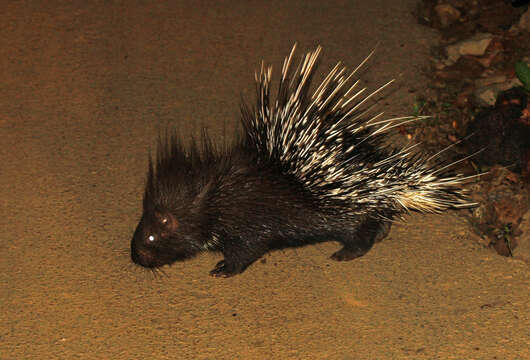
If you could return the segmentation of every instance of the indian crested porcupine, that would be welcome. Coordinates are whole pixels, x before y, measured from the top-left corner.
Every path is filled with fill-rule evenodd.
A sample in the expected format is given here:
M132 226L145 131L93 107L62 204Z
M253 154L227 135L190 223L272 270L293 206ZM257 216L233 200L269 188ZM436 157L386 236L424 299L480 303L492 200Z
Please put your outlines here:
M434 212L469 206L461 186L464 176L446 174L446 168L435 158L411 152L412 146L396 151L385 144L385 131L416 118L408 117L380 120L382 113L371 117L366 105L368 100L386 85L367 96L362 96L364 89L356 90L359 81L351 82L354 72L350 74L338 63L314 90L310 89L321 47L304 55L295 71L291 66L296 45L284 62L276 98L270 97L271 68L263 65L257 77L257 104L253 109L243 104L241 122L243 130L230 146L215 146L204 132L201 140L185 147L176 134L159 139L156 160L150 158L143 204L143 214L131 241L131 256L135 264L154 269L163 265L190 258L203 251L221 252L224 257L209 274L226 277L240 273L270 250L330 241L340 242L344 246L330 257L335 260L351 260L365 254L375 242L386 235L394 218L409 211Z

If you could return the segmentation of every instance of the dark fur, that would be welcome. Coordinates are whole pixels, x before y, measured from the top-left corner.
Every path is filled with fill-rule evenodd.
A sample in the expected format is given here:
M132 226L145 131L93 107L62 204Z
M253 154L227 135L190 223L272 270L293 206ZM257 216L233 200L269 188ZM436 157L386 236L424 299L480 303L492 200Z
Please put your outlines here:
M343 248L331 257L336 260L350 260L363 255L371 248L377 235L381 238L388 230L388 226L384 227L372 216L347 217L319 207L319 202L296 181L283 174L280 169L269 163L257 164L254 153L241 142L230 149L215 150L205 134L201 148L195 143L186 151L177 136L159 142L157 163L149 165L148 179L144 199L144 212L133 237L131 251L133 262L151 268L193 257L200 252L208 250L221 252L224 257L210 273L216 276L230 276L241 272L271 249L294 247L325 241L337 241L343 244ZM149 236L155 237L150 242Z

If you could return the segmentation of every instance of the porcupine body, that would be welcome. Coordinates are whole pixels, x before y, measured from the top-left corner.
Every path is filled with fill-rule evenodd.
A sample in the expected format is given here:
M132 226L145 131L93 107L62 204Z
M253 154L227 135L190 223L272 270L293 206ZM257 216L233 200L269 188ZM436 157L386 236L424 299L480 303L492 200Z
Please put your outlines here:
M296 70L291 67L295 46L284 62L277 96L273 99L270 94L271 68L262 66L256 77L258 101L254 108L242 106L242 134L238 134L233 144L223 147L215 146L204 132L201 140L185 147L176 134L159 140L156 160L150 159L143 205L143 214L131 241L131 256L135 263L153 269L209 251L221 252L224 257L211 271L211 275L227 277L243 272L248 266L272 249L293 247L327 241L338 241L343 247L332 255L333 260L350 260L365 254L377 240L385 236L394 217L409 211L432 212L468 206L460 186L464 177L444 174L446 168L431 158L411 153L411 147L399 150L389 148L384 144L385 131L404 122L411 121L411 117L383 120L380 114L373 116L366 110L366 103L377 91L363 98L363 89L356 89L358 82L350 82L355 71L349 75L339 63L314 90L309 90L321 47L304 55Z

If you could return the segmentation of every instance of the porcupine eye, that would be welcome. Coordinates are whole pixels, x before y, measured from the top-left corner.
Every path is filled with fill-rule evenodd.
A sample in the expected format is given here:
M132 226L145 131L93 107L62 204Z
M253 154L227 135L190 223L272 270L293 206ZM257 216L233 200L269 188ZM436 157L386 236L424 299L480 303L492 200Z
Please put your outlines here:
M178 223L176 219L170 214L155 213L155 217L159 225L159 233L161 238L165 238L169 237L172 233L176 231L178 227ZM156 238L153 234L148 237L148 241L152 242L156 240Z

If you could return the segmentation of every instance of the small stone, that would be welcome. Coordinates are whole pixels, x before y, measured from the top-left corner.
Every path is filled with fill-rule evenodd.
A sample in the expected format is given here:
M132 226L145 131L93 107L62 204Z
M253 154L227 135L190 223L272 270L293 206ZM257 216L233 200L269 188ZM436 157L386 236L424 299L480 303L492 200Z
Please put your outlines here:
M495 104L498 92L496 92L493 88L489 87L478 89L474 92L474 98L476 103L480 106L492 106Z
M450 45L446 47L446 51L448 58L451 62L455 62L462 56L467 55L480 56L484 55L486 50L493 38L493 35L486 33L479 33L470 38L454 44Z
M488 86L493 84L502 83L506 81L506 76L502 75L495 75L497 76L492 76L487 78L483 78L475 80L475 86L476 88L480 88Z
M519 21L519 26L520 30L527 31L525 32L530 32L530 7L521 17Z
M448 4L440 4L436 5L434 9L440 21L442 27L446 27L457 21L460 18L461 14L459 10Z
M474 91L473 96L475 103L480 106L491 106L495 105L497 97L500 92L505 91L514 87L520 86L523 84L516 78L500 83L495 83L491 85L479 88Z

